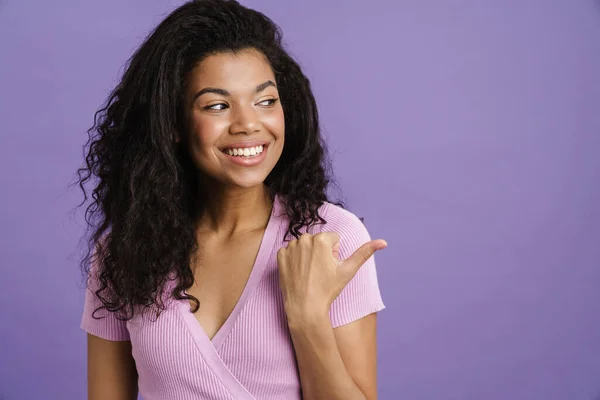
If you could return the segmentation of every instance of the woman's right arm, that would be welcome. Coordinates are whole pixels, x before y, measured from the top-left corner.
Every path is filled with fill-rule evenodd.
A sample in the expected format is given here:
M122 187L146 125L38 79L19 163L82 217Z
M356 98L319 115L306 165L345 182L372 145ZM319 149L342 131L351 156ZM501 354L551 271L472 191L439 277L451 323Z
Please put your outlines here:
M88 333L87 336L87 350L88 360L87 364L88 386L88 400L133 400L137 399L138 390L137 385L137 373L134 358L133 360L131 349L131 342L127 340L121 341L117 341L107 340Z

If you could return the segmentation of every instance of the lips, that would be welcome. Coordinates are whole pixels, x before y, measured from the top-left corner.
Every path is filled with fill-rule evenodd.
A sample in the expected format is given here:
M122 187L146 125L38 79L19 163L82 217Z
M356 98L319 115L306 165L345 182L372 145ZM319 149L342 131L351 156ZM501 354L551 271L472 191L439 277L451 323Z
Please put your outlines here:
M259 144L259 151L255 151L256 147L251 147L253 154L248 154L248 147L238 147L232 148L235 150L227 150L228 148L223 149L221 152L225 158L232 163L244 167L254 167L259 165L265 160L267 152L269 146L264 144L261 148ZM243 154L239 155L240 150Z

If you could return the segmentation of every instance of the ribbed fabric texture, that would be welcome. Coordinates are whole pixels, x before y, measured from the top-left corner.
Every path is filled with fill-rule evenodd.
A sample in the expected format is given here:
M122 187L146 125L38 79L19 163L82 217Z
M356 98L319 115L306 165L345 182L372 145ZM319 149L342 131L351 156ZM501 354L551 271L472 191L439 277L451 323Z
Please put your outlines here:
M273 400L301 400L301 388L293 346L287 325L277 269L277 251L284 245L283 238L289 222L277 196L271 217L264 234L254 267L241 297L229 318L212 340L208 338L190 310L189 302L166 298L167 309L158 318L137 314L129 322L120 321L104 310L95 313L103 319L93 319L90 314L101 304L93 293L97 283L92 277L86 294L81 328L94 335L109 340L130 340L139 378L138 387L144 400L194 400L198 399ZM344 325L385 308L379 290L374 257L370 257L331 305L330 320L334 328ZM326 202L319 211L328 224L311 227L309 232L334 231L340 234L340 256L345 259L370 238L368 231L360 220L351 212Z

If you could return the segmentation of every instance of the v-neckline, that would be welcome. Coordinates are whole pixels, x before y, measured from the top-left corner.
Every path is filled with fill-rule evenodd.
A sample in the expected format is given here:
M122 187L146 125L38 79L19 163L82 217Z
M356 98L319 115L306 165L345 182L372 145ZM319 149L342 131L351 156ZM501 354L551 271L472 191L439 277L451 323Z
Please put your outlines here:
M255 260L244 288L233 309L222 325L211 339L201 325L194 314L191 312L189 299L177 300L179 310L191 333L199 343L210 343L215 350L219 348L233 327L239 314L260 282L272 252L272 250L279 228L281 221L278 214L280 209L278 195L275 195L269 219L261 240Z

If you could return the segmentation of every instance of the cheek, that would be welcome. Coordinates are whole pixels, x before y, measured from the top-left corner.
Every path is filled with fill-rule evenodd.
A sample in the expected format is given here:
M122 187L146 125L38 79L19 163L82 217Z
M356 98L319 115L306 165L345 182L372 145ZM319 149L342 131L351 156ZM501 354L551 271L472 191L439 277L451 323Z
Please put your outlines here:
M268 116L264 118L263 122L268 131L269 131L277 138L275 139L283 140L285 131L285 122L283 110L280 108L278 112L274 112Z
M218 138L224 127L223 123L219 124L216 119L197 117L192 120L190 125L192 141L193 145L202 151L203 150L212 147Z
M219 137L220 128L214 119L198 117L194 117L190 122L189 128L190 140L189 149L195 164L198 169L209 175L214 175L214 166L217 159L214 149L215 143Z

